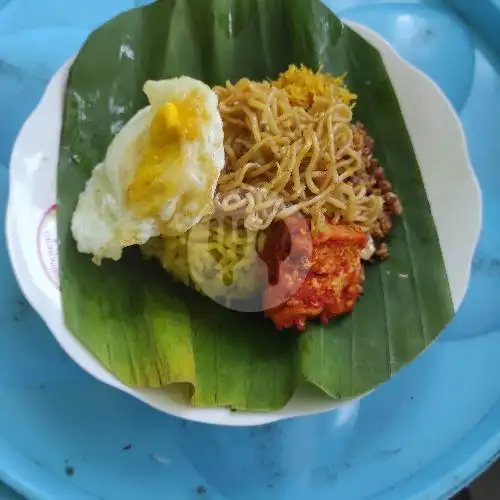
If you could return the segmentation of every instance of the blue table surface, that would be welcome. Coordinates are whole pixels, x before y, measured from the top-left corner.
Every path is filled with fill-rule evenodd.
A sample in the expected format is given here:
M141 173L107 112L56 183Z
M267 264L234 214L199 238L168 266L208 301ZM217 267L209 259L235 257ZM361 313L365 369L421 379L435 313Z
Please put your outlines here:
M69 360L22 296L10 271L3 238L0 247L0 398L0 477L26 496L42 500L126 500L171 498L178 500L201 498L213 500L319 500L337 498L348 500L429 500L449 497L490 464L500 450L500 319L498 302L500 277L500 233L497 229L500 216L500 144L499 9L494 0L398 0L324 0L340 16L365 24L382 34L405 58L420 68L438 83L460 115L468 141L471 159L484 194L484 226L474 262L471 285L465 303L450 326L431 349L356 406L327 414L254 429L226 429L185 422L157 413L129 397L94 381ZM12 145L19 128L37 102L52 73L79 48L91 29L118 12L144 2L129 0L0 0L0 164L7 165ZM0 165L0 207L6 207L8 170ZM0 500L19 497L0 485Z

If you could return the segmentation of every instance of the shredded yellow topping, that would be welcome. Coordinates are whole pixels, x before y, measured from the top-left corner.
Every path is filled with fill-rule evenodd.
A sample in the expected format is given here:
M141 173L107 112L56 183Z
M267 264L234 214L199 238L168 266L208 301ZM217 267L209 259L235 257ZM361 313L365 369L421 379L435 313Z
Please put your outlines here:
M292 105L308 108L312 106L319 98L333 98L352 107L357 96L349 91L345 86L344 81L346 74L336 78L327 73L321 73L321 66L316 73L301 64L299 68L294 65L290 65L286 72L280 73L278 79L272 82L274 86L285 90L288 94Z

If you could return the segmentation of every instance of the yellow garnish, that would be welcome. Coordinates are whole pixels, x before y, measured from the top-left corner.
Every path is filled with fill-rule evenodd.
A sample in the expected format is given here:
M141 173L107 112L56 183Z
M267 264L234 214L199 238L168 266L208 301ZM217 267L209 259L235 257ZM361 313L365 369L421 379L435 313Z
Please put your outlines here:
M318 97L324 97L337 99L345 104L352 105L357 98L357 96L349 91L345 86L344 81L345 75L338 77L334 77L330 74L321 72L321 67L316 73L302 65L298 67L294 65L290 65L286 72L281 73L278 79L272 82L274 86L285 90L288 94L292 105L305 107L307 108L312 106Z
M139 216L157 216L165 202L177 192L179 180L178 170L182 159L181 144L199 139L201 132L201 125L208 118L204 115L203 96L194 91L189 94L185 99L174 102L167 102L160 107L153 118L148 133L144 138L144 147L141 160L135 172L134 178L127 191L127 202Z

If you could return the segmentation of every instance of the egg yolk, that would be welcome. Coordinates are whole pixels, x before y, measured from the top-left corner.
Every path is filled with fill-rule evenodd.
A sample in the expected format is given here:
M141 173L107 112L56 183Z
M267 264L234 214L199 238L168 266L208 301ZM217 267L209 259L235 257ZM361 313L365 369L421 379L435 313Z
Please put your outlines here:
M137 215L143 217L157 217L164 203L178 191L182 173L183 164L182 159L182 144L188 142L195 141L200 138L202 124L207 118L202 95L197 92L191 92L184 100L172 101L163 104L157 111L143 140L144 144L140 161L134 175L133 180L127 190L127 202Z

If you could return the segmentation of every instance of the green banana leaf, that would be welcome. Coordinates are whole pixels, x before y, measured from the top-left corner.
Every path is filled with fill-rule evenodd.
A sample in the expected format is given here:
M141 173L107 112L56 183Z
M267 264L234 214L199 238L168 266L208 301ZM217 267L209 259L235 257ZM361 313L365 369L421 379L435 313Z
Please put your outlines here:
M454 314L450 292L438 238L418 166L393 88L378 52L336 18L323 4L316 0L161 0L151 5L124 13L96 30L86 42L72 66L67 86L58 171L58 226L63 306L66 326L108 370L129 386L157 388L173 383L188 383L193 405L214 407L227 406L242 410L272 411L283 407L300 384L309 382L337 400L361 395L389 378L433 341ZM69 225L78 196L95 165L102 159L115 131L147 102L141 90L145 80L189 75L212 85L245 77L258 80L275 76L291 63L319 67L337 75L347 73L347 87L359 96L354 118L363 122L376 143L375 153L400 197L405 209L390 237L390 259L367 268L365 290L353 313L323 326L313 321L302 336L292 331L279 332L261 315L232 312L174 281L155 262L145 260L137 249L130 249L121 261L95 266L88 255L78 254Z

